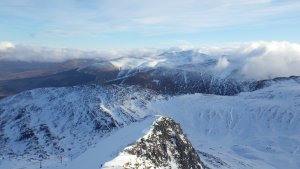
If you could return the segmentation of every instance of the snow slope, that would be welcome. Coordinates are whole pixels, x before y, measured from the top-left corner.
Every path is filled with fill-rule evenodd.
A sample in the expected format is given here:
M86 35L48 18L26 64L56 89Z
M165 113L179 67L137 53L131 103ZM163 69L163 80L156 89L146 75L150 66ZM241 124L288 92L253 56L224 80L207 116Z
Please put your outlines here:
M73 161L67 161L62 164L58 164L55 166L49 167L49 169L85 169L87 168L92 169L96 169L100 168L106 162L111 160L119 154L124 148L133 143L147 133L151 127L153 123L158 117L152 116L138 122L133 123L127 126L115 131L104 137L100 141Z
M60 158L44 159L40 161L32 161L21 159L2 160L0 164L1 168L9 168L36 169L41 167L47 169L81 169L90 168L88 169L108 168L112 169L129 167L129 168L140 165L138 168L152 167L157 168L186 168L186 166L191 166L187 168L197 168L202 169L206 168L201 161L196 151L183 133L179 125L174 121L168 118L159 116L149 116L140 120L113 131L99 139L97 143L89 147L89 149L73 159L69 158L58 159ZM147 143L147 148L154 149L150 152L148 149L144 150L145 155L136 154L137 148L143 143ZM166 145L166 150L161 146ZM161 157L157 156L159 153ZM138 160L141 163L137 163ZM133 163L131 167L130 163ZM156 155L150 154L155 153Z
M223 96L200 94L186 95L170 97L168 99L156 101L150 104L148 108L149 112L153 114L160 114L171 117L181 124L183 130L188 136L193 144L198 150L202 158L206 158L206 162L213 168L292 168L297 169L300 165L299 161L300 157L300 82L296 79L289 79L275 82L266 88L252 92L247 92L241 93L235 96Z
M21 168L27 166L32 169L31 164L35 165L41 160L47 159L56 163L59 159L66 160L77 157L99 141L103 137L115 130L145 117L145 113L137 113L136 110L140 110L148 102L157 95L151 91L132 87L125 87L109 86L105 87L95 86L78 86L76 87L50 88L42 89L37 89L21 93L17 95L3 99L0 103L0 160L0 167L9 168L14 167ZM23 163L16 163L16 161L23 161Z
M299 168L300 150L300 78L285 78L272 81L268 81L268 87L251 92L244 92L234 96L223 96L204 94L190 94L178 96L159 96L152 91L134 87L109 86L105 87L95 86L84 86L61 88L38 89L22 93L15 96L6 98L0 101L0 144L1 148L0 169L17 168L38 168L40 158L44 168L69 167L90 165L94 167L113 159L126 147L134 143L136 139L141 138L144 134L143 130L149 128L151 117L142 122L134 123L141 120L150 115L161 115L170 117L180 124L198 153L208 167L215 168L288 168L295 169Z

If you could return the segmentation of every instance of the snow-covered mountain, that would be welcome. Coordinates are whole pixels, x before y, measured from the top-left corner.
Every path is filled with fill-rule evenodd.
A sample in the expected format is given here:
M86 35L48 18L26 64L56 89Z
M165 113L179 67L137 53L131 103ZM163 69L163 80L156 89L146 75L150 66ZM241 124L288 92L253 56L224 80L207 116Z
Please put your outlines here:
M204 52L200 49L187 50L173 49L159 51L145 55L123 56L96 61L72 71L74 73L94 77L81 86L41 88L27 91L0 100L0 169L30 169L41 168L55 169L112 168L204 168L285 168L298 169L300 156L300 83L298 45L282 43L274 43L270 45L255 45L241 49L230 49L222 54L217 51ZM64 84L69 77L56 74L49 80L55 79ZM269 67L265 66L274 59L279 62ZM17 81L12 81L3 87L7 89ZM34 79L25 79L27 83L36 84ZM50 77L41 77L43 83ZM291 48L287 55L281 55ZM290 61L286 63L281 57Z
M237 45L233 45L229 47L203 47L186 49L182 48L158 49L149 49L126 51L115 51L110 54L105 52L79 52L73 60L72 57L72 51L68 57L61 57L50 59L45 59L52 56L41 53L44 50L37 50L40 52L35 56L44 55L48 56L35 58L31 58L34 63L28 63L24 61L25 57L20 57L7 51L5 52L5 57L0 58L2 64L0 76L0 98L15 94L19 92L36 88L47 87L58 87L88 84L120 84L137 85L151 89L163 94L182 94L201 93L223 95L234 95L241 92L255 90L260 81L281 77L300 76L300 45L287 42L254 42Z
M241 52L241 56L236 56L235 54L228 52L223 52L231 55L223 55L222 53L214 53L206 54L202 53L200 49L191 49L189 50L176 50L162 51L158 55L136 56L129 56L111 59L90 65L79 69L79 71L96 76L95 84L117 84L136 85L154 90L162 94L186 94L201 93L223 95L234 95L243 92L256 90L264 86L264 81L279 77L272 73L275 72L265 72L262 70L261 74L268 74L268 76L260 77L255 77L248 72L245 71L249 69L249 61L260 59L263 57L269 57L264 52L253 49L246 52ZM297 71L291 70L287 75L290 76L295 76L300 75ZM267 67L268 67L268 63L262 63ZM258 67L262 65L257 65Z
M140 165L143 160L151 166L155 165L156 158L163 159L163 163L167 165L173 165L175 157L166 154L160 158L159 153L163 154L160 148L158 154L145 151L137 151L147 143L146 149L156 147L150 139L153 135L159 145L164 144L168 145L166 152L180 150L182 143L186 142L183 147L188 148L190 153L197 152L201 159L200 163L212 168L298 168L300 155L300 122L300 79L295 77L265 81L262 89L250 92L243 92L234 96L225 96L206 94L191 94L176 96L166 96L160 95L150 90L136 87L116 86L85 86L37 89L6 98L0 101L1 133L1 157L0 168L39 168L40 161L44 168L83 168L88 165L92 168L98 168L102 165L108 167L136 162ZM156 115L162 115L172 118L182 126L182 133L171 120L167 120L168 124L157 132L153 130L157 125ZM191 143L184 137L179 136L184 132ZM177 167L183 165L177 160ZM165 133L160 137L158 133ZM196 155L190 155L195 159Z
M152 125L150 130L141 138L137 142L130 146L125 148L115 159L104 164L103 168L185 168L202 169L207 168L200 160L196 151L191 144L187 138L183 133L180 125L173 120L165 117L159 117Z
M75 158L94 144L98 142L100 138L116 129L128 124L144 118L145 114L140 112L138 114L135 107L141 109L148 102L157 96L154 92L132 87L124 87L110 86L106 87L94 86L79 86L73 87L36 89L31 91L27 91L15 96L9 97L1 100L0 107L0 117L1 121L0 130L0 137L1 157L11 159L22 158L25 160L33 159L33 160L54 158L56 156L61 156L67 158ZM15 162L12 162L9 166L13 167Z
M148 154L142 155L133 150L130 154L135 155L141 159L145 158L150 160L148 166L161 167L166 167L185 168L189 166L193 168L203 168L204 166L195 150L182 131L179 125L172 120L164 117L146 117L150 115L142 112L146 105L154 99L162 99L163 97L156 94L155 92L135 87L117 86L109 86L105 87L97 86L78 86L72 87L36 89L31 91L24 92L18 95L3 99L0 104L1 130L0 140L1 152L1 157L0 166L6 168L38 168L41 166L44 168L85 168L90 165L93 168L97 168L115 156L126 147L139 138L145 137L145 142L149 142L155 149ZM138 141L131 149L135 149L140 145ZM101 156L93 160L91 156L97 156L98 152ZM165 147L156 147L159 145L165 145ZM113 164L108 168L115 168ZM88 159L88 165L86 160L82 161L82 159ZM144 168L142 162L140 168ZM94 154L95 149L99 151ZM157 154L162 154L158 158ZM124 150L128 152L129 148ZM146 149L144 153L149 152ZM126 163L125 167L130 164ZM131 164L135 166L138 164Z
M200 72L187 70L178 68L170 68L160 67L153 69L149 69L142 71L137 71L128 75L107 82L104 84L117 84L136 85L151 89L163 94L175 95L182 94L186 94L201 93L223 95L234 95L244 91L252 91L258 89L258 84L262 84L261 81L249 80L239 80L235 78L222 78L213 73L204 71Z
M148 109L155 114L158 113L171 117L182 125L183 130L189 137L193 145L197 149L208 166L212 168L293 168L299 168L300 149L300 78L284 78L268 82L269 87L251 92L244 92L234 96L219 96L215 95L199 94L176 96L163 100L151 102Z

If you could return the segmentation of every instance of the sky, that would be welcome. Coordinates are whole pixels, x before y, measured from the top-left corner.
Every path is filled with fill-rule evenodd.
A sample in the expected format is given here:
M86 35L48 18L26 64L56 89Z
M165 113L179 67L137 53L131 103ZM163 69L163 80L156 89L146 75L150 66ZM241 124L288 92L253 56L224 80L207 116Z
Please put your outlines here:
M0 0L0 41L6 41L21 44L40 46L61 47L81 49L131 48L152 47L166 47L184 45L193 45L197 46L256 41L287 41L296 43L300 43L300 0L294 0L185 0L68 0Z

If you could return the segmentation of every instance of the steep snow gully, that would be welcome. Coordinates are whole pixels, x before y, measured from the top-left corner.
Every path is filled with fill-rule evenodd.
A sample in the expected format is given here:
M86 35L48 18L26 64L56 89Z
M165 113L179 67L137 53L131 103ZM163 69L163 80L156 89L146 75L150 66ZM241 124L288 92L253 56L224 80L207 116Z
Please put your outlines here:
M224 96L208 94L185 94L177 96L162 95L147 89L131 86L131 87L111 85L103 87L99 86L85 86L38 89L28 91L0 100L0 169L25 169L46 168L50 169L113 168L205 168L262 168L266 169L283 168L298 169L300 165L300 87L298 78L286 78L281 80L270 81L264 88L250 92L243 92L233 96ZM186 159L190 163L186 163L182 159Z

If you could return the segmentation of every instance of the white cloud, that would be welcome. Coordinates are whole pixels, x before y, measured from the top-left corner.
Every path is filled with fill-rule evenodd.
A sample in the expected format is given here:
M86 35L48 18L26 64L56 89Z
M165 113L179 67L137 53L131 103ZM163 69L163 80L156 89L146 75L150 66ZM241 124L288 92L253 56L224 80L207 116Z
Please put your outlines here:
M228 67L230 63L226 57L220 57L218 60L216 67L216 69L220 70L224 69Z
M144 18L139 18L132 20L138 23L144 24L147 25L159 24L165 21L167 19L163 17L142 17Z
M277 77L300 76L300 44L283 41L273 41L269 42L262 41L258 42L253 42L238 44L231 44L228 46L220 46L200 48L193 47L185 48L157 49L140 50L136 51L128 50L126 54L124 54L128 64L137 66L154 61L158 61L154 66L160 66L164 65L169 66L173 66L203 62L204 60L213 58L218 60L215 67L218 72L222 70L222 74L229 75L231 71L237 71L236 74L242 78L249 79L255 79L259 80ZM210 56L206 58L198 58L207 56L197 55L191 58L187 56L177 57L168 57L162 56L158 57L157 55L165 51L172 52L172 51L191 50L191 49L196 52L205 53ZM135 56L132 58L127 58L127 56ZM122 66L126 68L126 64ZM119 54L122 54L121 50Z
M217 63L213 66L217 72L222 74L229 75L231 71L235 71L236 75L249 79L264 79L282 76L291 76L293 75L300 76L300 44L292 43L283 41L277 42L279 41L266 42L263 41L259 42L254 42L238 44L232 44L228 46L201 47L195 48L191 46L188 48L182 48L178 47L167 49L141 48L137 49L105 50L89 51L60 48L36 47L17 44L13 44L9 42L0 42L0 60L10 60L50 62L60 62L68 59L85 58L91 58L109 60L115 65L124 68L131 68L143 66L148 66L152 67L159 66L169 66L187 65L201 63L208 59L216 59ZM194 50L192 52L187 52L180 55L172 56L160 55L161 53L168 52L170 53L175 52ZM200 53L198 52L208 54L206 55L198 54Z
M0 42L0 53L2 51L6 51L7 50L15 47L15 45L13 43L9 42Z
M300 77L300 44L283 41L273 41L269 42L263 41L258 42L253 42L238 44L231 44L230 46L216 47L212 47L200 48L200 51L204 52L212 56L220 57L216 67L223 67L222 71L238 70L241 77L248 79L265 79L277 77L286 77L295 75ZM230 61L230 64L227 64L227 57Z
M87 51L71 49L63 48L38 47L18 44L14 44L10 42L0 42L0 60L20 61L33 62L31 61L44 62L61 62L69 59L84 58L88 59L89 58L103 58L106 56L114 57L113 56L117 55L117 51L110 50L96 51Z
M110 32L129 31L150 35L184 32L192 32L206 30L228 26L232 26L248 24L255 24L267 21L276 21L280 19L297 17L296 13L300 10L300 2L297 0L283 1L261 0L217 0L211 1L189 0L153 0L149 1L133 0L111 0L107 1L91 0L87 2L72 0L67 0L63 1L59 0L46 1L32 0L21 1L11 0L2 0L0 3L1 7L0 11L0 15L2 15L20 18L28 23L43 23L43 29L39 32L32 32L37 35L51 32L60 36L66 33L70 35L104 33Z
M65 61L71 59L93 59L108 60L112 60L120 58L125 60L129 60L129 64L132 59L145 60L148 56L150 59L154 55L160 50L156 49L149 48L127 49L112 49L90 50L84 50L65 48L42 47L34 46L19 44L14 44L10 42L0 42L0 60L20 61L33 62L31 61L42 62L60 62Z
M246 75L250 78L263 79L270 77L271 78L281 76L285 76L300 75L300 45L287 42L269 42L271 43L263 42L259 42L257 43L252 43L249 47L244 49L244 54L249 56L247 59L246 64L243 66L242 73Z

